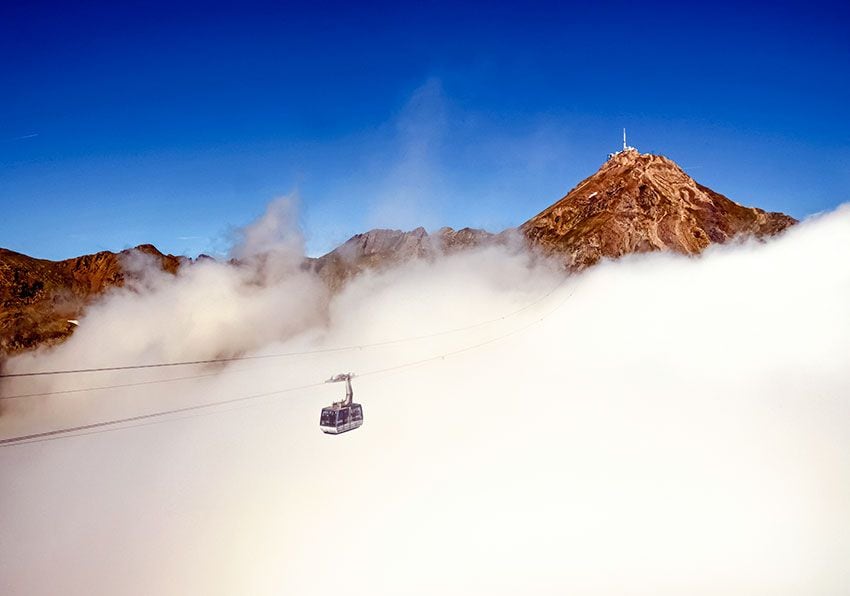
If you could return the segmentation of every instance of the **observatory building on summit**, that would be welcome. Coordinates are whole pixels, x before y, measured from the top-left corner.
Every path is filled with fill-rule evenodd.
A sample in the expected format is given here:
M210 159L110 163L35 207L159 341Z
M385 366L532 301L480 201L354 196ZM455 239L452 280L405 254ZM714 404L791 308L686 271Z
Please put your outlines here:
M622 150L608 154L608 160L615 156L628 151L637 151L635 147L629 146L627 143L626 130L627 129L623 128L623 146Z

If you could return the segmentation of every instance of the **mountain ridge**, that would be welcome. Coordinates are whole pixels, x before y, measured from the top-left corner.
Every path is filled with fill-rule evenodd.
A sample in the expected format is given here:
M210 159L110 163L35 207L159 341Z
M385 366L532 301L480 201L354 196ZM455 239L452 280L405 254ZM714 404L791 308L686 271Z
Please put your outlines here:
M694 255L709 246L739 237L771 237L797 222L788 215L743 206L697 182L670 159L629 148L613 154L595 173L581 181L563 197L518 227L495 233L473 228L442 228L430 234L422 227L409 231L376 229L356 235L323 256L305 259L301 268L315 272L334 292L362 271L386 269L414 259L429 259L479 246L520 242L544 257L558 259L566 269L577 272L603 259L617 258L627 254L664 250ZM211 257L202 254L195 260L163 253L151 244L145 244L116 253L108 251L57 261L38 259L0 247L0 356L61 342L73 332L74 324L68 321L80 317L88 304L111 289L123 286L134 274L126 260L136 253L146 254L164 271L175 274L180 268Z

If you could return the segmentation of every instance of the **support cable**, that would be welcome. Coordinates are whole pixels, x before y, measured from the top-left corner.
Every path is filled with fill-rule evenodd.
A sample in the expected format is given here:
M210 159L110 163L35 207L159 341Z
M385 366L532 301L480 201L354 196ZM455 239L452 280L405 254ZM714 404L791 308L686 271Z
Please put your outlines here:
M0 448L48 440L52 440L127 428L126 424L137 422L157 420L161 423L172 419L163 417L176 414L193 413L228 404L242 403L286 393L311 389L324 385L324 381L305 385L212 402L121 418L107 420L70 427L64 427L52 430L0 439ZM411 368L471 351L517 334L539 323L559 309L574 295L575 289L553 308L541 316L518 328L490 339L437 355L406 363L359 373L357 377L376 376L400 370Z
M273 354L228 357L222 358L114 366L26 372L16 373L0 374L0 379L4 379L47 376L146 369L222 363L251 360L269 359L339 352L386 346L432 338L477 328L495 323L510 318L527 310L550 296L566 282L569 277L565 277L546 293L522 307L507 314L473 324L432 333L370 343L300 351L285 352Z

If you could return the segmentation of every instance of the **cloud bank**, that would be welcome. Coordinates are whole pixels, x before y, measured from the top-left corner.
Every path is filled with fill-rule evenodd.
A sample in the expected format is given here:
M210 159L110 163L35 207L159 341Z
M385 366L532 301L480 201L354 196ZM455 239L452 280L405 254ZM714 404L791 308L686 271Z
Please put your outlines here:
M602 264L562 284L557 274L519 254L489 248L359 277L338 295L329 296L316 278L294 266L300 249L284 202L248 231L237 253L247 266L203 262L172 279L148 273L143 291L122 290L92 309L70 341L54 351L10 362L9 371L245 354L273 354L412 337L496 318L540 299L534 306L498 322L440 336L359 350L249 361L188 371L142 371L3 383L4 395L200 375L204 377L113 390L8 400L0 424L4 436L313 384L350 369L367 419L362 429L335 438L318 431L319 408L340 397L338 384L305 389L116 431L0 449L0 587L4 593L61 593L455 594L834 594L850 590L850 267L850 207L811 219L769 242L716 247L696 259L654 253Z

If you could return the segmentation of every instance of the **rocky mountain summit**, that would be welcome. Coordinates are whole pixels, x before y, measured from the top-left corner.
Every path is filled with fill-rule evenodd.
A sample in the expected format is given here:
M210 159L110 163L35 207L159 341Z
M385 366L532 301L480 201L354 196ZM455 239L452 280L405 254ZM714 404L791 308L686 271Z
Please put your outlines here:
M602 258L614 258L630 253L666 250L687 254L699 253L712 243L722 243L739 236L772 236L797 222L787 215L742 206L698 183L689 176L674 162L662 156L642 154L631 147L612 155L596 173L582 181L563 198L522 225L519 229L532 245L547 254L562 255L568 268L580 269L593 264Z
M632 253L666 250L694 255L714 243L723 243L737 237L767 237L780 232L797 221L786 215L745 207L696 182L671 160L627 147L611 156L596 173L582 181L564 197L517 228L494 234L483 230L443 228L431 234L421 227L408 232L378 229L357 235L321 258L306 259L302 267L315 272L334 291L362 271L388 268L413 259L428 259L485 244L518 241L544 256L561 260L565 268L578 271L605 258L615 258ZM122 286L134 273L128 262L139 253L171 273L194 262L190 259L163 254L150 244L117 253L105 252L54 262L35 258L0 248L0 356L62 341L74 330L72 321L82 314L87 305L110 288Z

